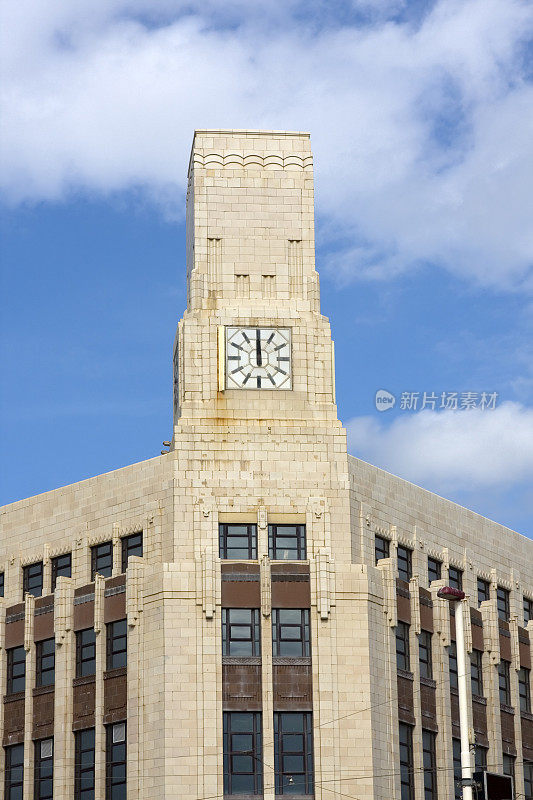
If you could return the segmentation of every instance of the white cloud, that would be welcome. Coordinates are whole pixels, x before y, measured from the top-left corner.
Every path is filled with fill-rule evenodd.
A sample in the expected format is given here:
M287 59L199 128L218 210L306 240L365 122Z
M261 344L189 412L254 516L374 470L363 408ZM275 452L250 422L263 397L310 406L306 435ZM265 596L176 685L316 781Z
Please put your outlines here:
M368 416L355 418L347 423L349 450L352 454L403 478L442 494L508 487L529 486L533 485L533 410L518 403L506 402L492 410L424 411L417 413L404 412L389 424Z
M522 74L520 47L530 25L531 9L518 0L441 0L419 25L386 18L405 3L382 1L374 24L333 24L331 8L319 1L307 3L304 18L301 3L275 0L266 3L162 0L157 6L147 0L94 0L70 4L59 0L20 0L4 5L2 170L4 195L10 203L62 199L78 189L105 193L140 187L165 205L181 206L188 152L194 127L267 127L311 130L317 159L318 209L325 236L355 243L331 257L329 266L347 279L360 275L383 278L426 262L437 263L458 274L491 286L532 288L533 237L528 211L532 173L533 124L530 112L533 93ZM354 8L366 8L366 0L356 0Z

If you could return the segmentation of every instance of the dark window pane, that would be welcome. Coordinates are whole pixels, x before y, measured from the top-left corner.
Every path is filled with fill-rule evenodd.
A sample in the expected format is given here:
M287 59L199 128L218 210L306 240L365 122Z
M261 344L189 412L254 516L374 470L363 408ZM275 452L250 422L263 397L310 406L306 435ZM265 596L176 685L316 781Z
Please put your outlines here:
M399 578L406 581L410 580L412 576L412 551L408 548L402 545L398 545L397 551L398 573Z
M510 592L506 589L498 585L497 590L497 606L498 614L499 618L504 621L508 622L510 618Z
M499 682L499 696L501 704L510 706L511 704L510 670L510 662L502 660L498 666Z
M4 597L4 580L5 580L3 572L0 572L0 597Z
M219 524L219 554L221 559L246 560L252 560L257 558L257 524Z
M428 556L428 582L430 583L435 580L440 580L442 575L442 563L436 559Z
M5 748L5 796L6 800L22 800L23 794L24 755L24 746L19 744Z
M7 695L25 691L26 654L26 652L23 646L7 649Z
M95 674L96 668L96 638L94 629L92 628L76 632L76 677L82 677Z
M246 793L251 794L262 794L262 743L261 714L256 712L223 712L224 748L223 760L224 766L224 795L230 795Z
M36 643L36 686L38 687L54 685L55 680L55 639L51 638Z
M34 790L34 796L35 800L53 800L53 739L46 739L35 742Z
M112 575L113 563L113 546L112 542L105 542L91 547L91 580L94 580L94 578L97 573L105 577L109 577Z
M458 688L458 667L457 656L456 641L451 641L449 648L449 665L450 687L456 689Z
M478 605L485 601L490 600L490 582L481 578L477 578Z
M126 666L127 662L127 622L125 619L107 624L107 660L106 669L110 670Z
M314 790L313 764L312 757L312 715L308 713L286 713L276 712L274 716L274 729L275 733L274 748L276 795L313 794Z
M310 632L309 609L273 609L272 616L273 656L306 657L310 655Z
M71 577L71 554L67 553L51 559L51 589L54 593L56 586L57 578L61 576Z
M461 800L463 794L461 785L462 779L461 756L461 744L460 740L455 738L452 740L453 750L454 785L454 796L455 800Z
M424 800L437 800L438 795L437 786L436 746L436 734L431 731L424 730L422 734L423 744L424 791Z
M414 785L413 762L413 746L412 731L411 727L403 723L400 723L400 772L401 794L401 800L414 800Z
M128 561L131 556L136 556L143 557L143 532L139 532L126 537L121 540L121 567L122 573L126 572Z
M126 723L117 723L106 727L106 800L126 800L126 745L125 741L126 733Z
M23 596L27 593L31 594L36 597L42 596L43 586L43 562L38 562L33 564L23 567Z
M94 729L75 732L75 789L74 800L95 800L95 735Z
M471 675L472 695L483 696L483 671L482 662L483 654L481 651L473 649L471 656Z
M525 597L523 599L524 621L524 626L527 626L528 622L533 619L533 600Z
M306 546L305 525L269 525L269 555L271 559L278 560L300 560L306 558Z
M519 671L518 675L519 685L519 690L520 710L531 714L531 670L524 667L522 667Z
M390 541L380 536L376 535L375 538L375 564L381 559L390 557Z
M396 644L397 668L405 671L410 671L410 660L409 625L403 622L399 621L396 627Z
M231 609L223 608L222 613L222 649L223 655L232 656L260 656L260 614L259 609Z
M433 678L432 665L432 636L430 632L426 631L421 631L419 638L419 651L420 671L421 677L431 679Z
M449 573L448 582L449 586L457 589L462 590L463 586L463 574L462 570L454 566L450 565L449 568Z

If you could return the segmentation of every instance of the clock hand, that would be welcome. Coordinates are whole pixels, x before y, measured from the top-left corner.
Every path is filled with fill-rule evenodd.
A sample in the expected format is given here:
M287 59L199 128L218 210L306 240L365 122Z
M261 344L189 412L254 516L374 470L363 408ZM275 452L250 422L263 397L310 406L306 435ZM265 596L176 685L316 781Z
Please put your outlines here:
M261 351L260 330L256 328L256 353L257 365L258 367L262 366L262 355Z

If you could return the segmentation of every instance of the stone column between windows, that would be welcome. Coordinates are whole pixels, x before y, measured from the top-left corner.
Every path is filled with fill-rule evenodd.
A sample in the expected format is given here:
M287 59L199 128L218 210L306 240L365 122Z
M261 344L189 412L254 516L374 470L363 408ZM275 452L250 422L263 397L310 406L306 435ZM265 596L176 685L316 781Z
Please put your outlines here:
M142 595L144 584L144 563L141 557L131 557L128 565L126 587L126 608L128 629L127 656L127 785L130 796L139 800L144 797L143 775L144 771L144 715L143 710L144 696L144 674L143 670L144 654L144 619L142 611Z
M520 656L518 634L518 620L516 614L511 617L509 625L511 637L511 649L512 655L511 676L511 704L514 709L514 729L515 745L517 753L515 761L515 778L514 785L516 798L525 797L523 752L520 702L519 691L518 673L520 668Z
M43 583L42 596L46 596L52 593L51 584L51 559L49 553L49 546L46 542L44 546L43 557Z
M118 523L113 523L112 530L112 558L113 556L112 573L113 577L121 574L122 570L120 527Z
M421 701L420 667L419 654L420 617L419 604L419 581L417 576L410 580L410 599L411 621L409 632L410 660L410 668L413 675L413 713L416 723L413 732L413 759L415 794L416 797L424 797L424 780L423 747L422 726L423 728Z
M4 722L5 718L3 698L6 690L6 683L7 679L6 672L7 661L5 645L6 623L6 611L7 605L4 598L0 598L0 731L4 732ZM0 775L5 775L5 749L0 746Z
M104 672L106 668L106 630L104 622L104 609L105 579L97 573L95 580L94 624L96 647L95 672L95 798L105 798L106 746L105 730L103 726L104 706Z
M264 800L274 800L275 794L274 747L274 708L273 685L272 643L271 577L269 556L264 555L261 559L261 647L262 669L262 715L263 749L262 758L263 768ZM259 538L266 527L265 525L258 528Z
M449 647L451 640L450 636L449 605L447 601L442 601L437 598L437 591L442 586L447 585L448 576L446 571L446 577L438 581L432 581L431 590L433 606L434 640L433 654L435 658L434 665L434 678L436 682L436 712L438 724L438 743L436 757L437 768L439 777L439 793L446 798L451 798L455 797L454 786L453 751L451 709L449 659Z
M23 800L33 800L34 794L34 761L33 728L33 688L35 684L35 660L34 627L35 597L27 593L25 600L24 647L26 652L25 679L25 711L24 734L24 767L23 790Z
M491 599L481 603L480 610L482 615L484 643L483 666L484 688L487 704L487 734L489 742L489 746L487 762L489 771L501 772L503 765L503 755L499 690L499 679L498 666L500 662L499 630L495 587L495 583L491 581Z
M73 681L75 674L75 635L73 629L74 605L74 583L71 578L58 577L54 601L55 670L54 715L54 795L60 798L72 797L74 784L74 738L72 730L73 702Z

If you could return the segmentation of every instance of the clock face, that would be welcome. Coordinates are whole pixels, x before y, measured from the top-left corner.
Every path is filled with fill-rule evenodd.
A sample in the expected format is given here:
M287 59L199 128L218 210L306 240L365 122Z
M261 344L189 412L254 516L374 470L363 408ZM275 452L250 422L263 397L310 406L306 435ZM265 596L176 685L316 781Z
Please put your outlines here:
M289 328L245 328L227 327L226 332L226 389L275 389L288 390L292 388L291 375L291 333Z

